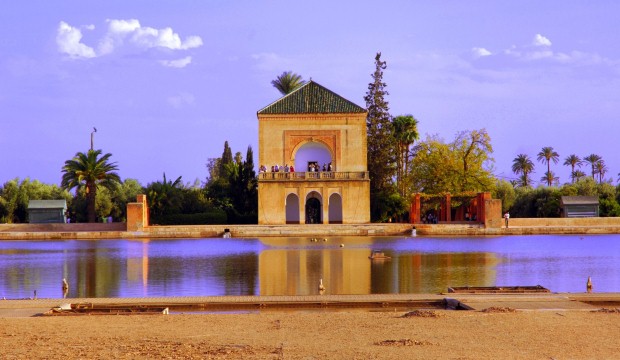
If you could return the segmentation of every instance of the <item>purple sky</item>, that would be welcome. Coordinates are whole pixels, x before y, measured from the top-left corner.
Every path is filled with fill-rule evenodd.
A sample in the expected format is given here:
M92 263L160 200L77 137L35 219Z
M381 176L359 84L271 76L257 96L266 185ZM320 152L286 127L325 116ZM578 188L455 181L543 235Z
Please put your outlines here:
M392 115L412 113L419 121L420 135L437 134L450 142L458 131L486 128L493 141L496 175L512 178L511 161L520 152L534 158L543 146L552 146L562 156L559 164L551 166L563 183L568 181L569 169L561 163L571 152L583 157L594 152L604 158L614 181L620 171L617 140L620 132L620 47L617 34L620 10L620 1L543 1L444 1L428 2L406 1L295 2L287 1L104 1L3 1L0 20L0 183L18 177L59 184L64 161L89 148L91 128L96 127L95 148L112 153L122 179L135 178L144 185L161 179L164 171L170 180L182 175L185 183L205 180L207 158L221 156L224 140L243 155L250 144L258 154L256 112L280 96L269 82L285 70L293 70L362 106L377 50L389 64L384 76ZM538 161L533 178L538 181L547 169Z

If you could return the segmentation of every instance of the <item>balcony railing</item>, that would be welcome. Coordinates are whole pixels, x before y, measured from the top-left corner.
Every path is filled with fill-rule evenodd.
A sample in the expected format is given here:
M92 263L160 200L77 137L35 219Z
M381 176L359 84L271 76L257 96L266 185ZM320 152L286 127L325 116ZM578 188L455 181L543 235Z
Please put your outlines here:
M365 180L369 179L368 172L361 171L357 172L267 172L258 174L258 179L261 181L319 181L342 180Z

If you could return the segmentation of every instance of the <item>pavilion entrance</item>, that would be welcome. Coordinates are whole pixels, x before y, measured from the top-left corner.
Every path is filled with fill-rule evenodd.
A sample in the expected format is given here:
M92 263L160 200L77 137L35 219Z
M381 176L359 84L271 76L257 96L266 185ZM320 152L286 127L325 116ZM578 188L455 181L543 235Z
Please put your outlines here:
M322 224L322 211L321 196L316 192L311 192L306 199L305 212L306 216L305 223L308 224Z

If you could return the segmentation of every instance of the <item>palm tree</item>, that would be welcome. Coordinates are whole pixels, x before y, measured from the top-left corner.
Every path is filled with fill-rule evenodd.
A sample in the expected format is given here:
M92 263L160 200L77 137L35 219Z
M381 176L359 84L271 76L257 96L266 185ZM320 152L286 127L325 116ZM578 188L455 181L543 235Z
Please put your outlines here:
M555 176L555 174L551 171L547 171L543 177L541 177L541 182L545 182L549 185L552 183L556 183L559 181L559 177Z
M148 184L146 189L147 195L147 199L149 206L149 210L152 216L155 217L167 214L176 213L180 210L181 205L180 192L179 190L182 186L182 176L179 176L175 181L167 180L165 173L163 175L163 182L157 182Z
M595 179L595 165L598 161L602 160L601 156L595 154L591 154L585 157L584 156L584 161L588 162L591 166L592 172L592 178Z
M583 171L579 170L575 170L575 171L571 173L571 177L573 181L578 180L586 176L586 175Z
M283 95L286 95L296 90L306 83L301 76L290 71L285 71L274 80L270 83Z
M575 167L579 167L580 168L583 163L583 161L577 155L573 154L571 154L565 158L563 165L567 166L571 166L571 175L572 181L573 183L576 179L572 176L575 172Z
M606 173L607 173L608 169L603 160L601 159L595 163L595 171L599 176L599 183L602 183L603 180Z
M62 170L63 174L62 176L61 187L67 190L85 188L87 204L87 214L88 222L96 222L95 202L98 185L113 190L120 182L120 178L115 171L118 170L116 163L107 162L112 154L108 153L100 157L102 150L90 150L86 153L78 152L73 159L66 161Z
M513 160L512 171L516 174L522 174L520 181L522 186L526 187L529 186L529 180L528 176L534 169L534 164L527 154L518 154L516 158Z
M417 129L418 121L411 115L402 115L393 118L392 123L395 138L397 142L398 151L397 162L397 182L401 196L405 196L405 186L404 179L408 172L410 147L415 141L419 139L419 134Z
M553 161L555 165L556 164L558 163L559 159L559 154L555 151L554 151L552 147L543 147L541 151L537 154L537 160L547 164L548 170L547 168L547 173L551 173L550 166L550 162ZM551 181L548 181L546 185L551 186ZM548 178L546 179L550 180L552 179Z

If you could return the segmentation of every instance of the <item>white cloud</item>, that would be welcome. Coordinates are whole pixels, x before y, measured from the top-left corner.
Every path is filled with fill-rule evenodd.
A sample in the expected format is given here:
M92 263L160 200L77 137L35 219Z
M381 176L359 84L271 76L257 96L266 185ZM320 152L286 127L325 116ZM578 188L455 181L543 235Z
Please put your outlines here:
M65 22L61 21L58 28L56 39L58 50L75 58L91 58L96 57L94 49L82 43L81 44L82 34L80 29L71 26ZM93 25L85 27L88 29L95 26L91 26Z
M471 50L475 58L487 56L489 56L493 54L488 50L484 48L475 47L471 49Z
M552 44L550 40L540 34L536 34L533 40L532 39L532 44L535 46L551 46Z
M97 51L81 42L82 36L81 30L62 21L58 27L57 40L59 51L77 57L90 58L110 54L122 48L131 52L131 48L144 49L158 48L170 50L186 50L202 46L204 41L198 36L189 36L182 40L179 34L174 32L172 28L168 27L157 29L141 25L137 19L107 19L108 28L106 33L99 41ZM165 66L178 67L183 67L191 63L191 57L186 57L182 59L162 62ZM90 30L94 29L94 25L88 25L83 28Z
M108 19L108 32L100 44L101 51L105 53L109 53L113 51L115 47L124 43L126 39L128 43L144 48L165 48L173 50L185 50L202 46L203 44L202 39L198 36L189 36L183 41L180 36L169 27L158 29L141 26L137 19L121 20Z
M173 96L167 98L167 102L173 107L178 109L179 108L183 107L185 105L191 105L194 103L195 99L194 95L190 93L182 92L177 95Z
M192 60L192 56L188 56L183 58L174 60L160 60L159 62L163 65L169 67L179 68L183 68L189 64L190 64Z

